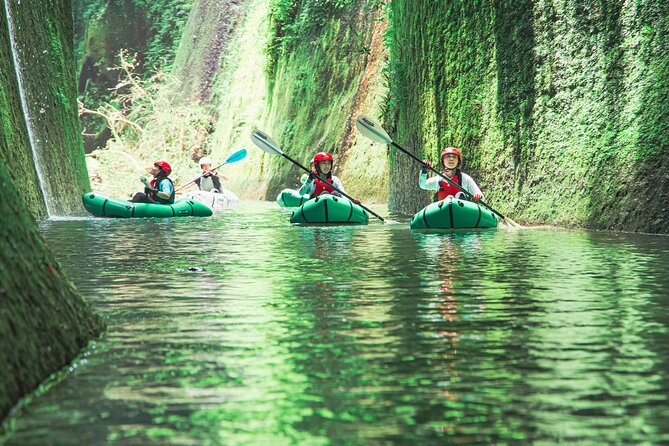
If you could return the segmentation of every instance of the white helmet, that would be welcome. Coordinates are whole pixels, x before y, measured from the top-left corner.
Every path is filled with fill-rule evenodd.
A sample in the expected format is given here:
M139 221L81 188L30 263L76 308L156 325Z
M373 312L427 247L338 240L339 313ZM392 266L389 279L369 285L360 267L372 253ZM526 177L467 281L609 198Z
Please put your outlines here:
M202 157L199 161L199 165L202 166L203 164L207 164L211 165L212 164L212 160L208 157Z

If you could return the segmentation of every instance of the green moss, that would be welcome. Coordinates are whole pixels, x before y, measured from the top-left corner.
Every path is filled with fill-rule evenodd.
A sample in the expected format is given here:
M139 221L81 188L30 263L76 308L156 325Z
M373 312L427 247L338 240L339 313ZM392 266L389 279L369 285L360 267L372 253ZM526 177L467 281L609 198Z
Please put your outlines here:
M335 174L341 177L348 192L364 199L386 202L387 193L387 173L386 148L358 136L350 118L360 112L378 116L379 103L385 95L380 69L383 53L375 66L370 55L371 40L380 13L363 0L335 6L313 1L293 2L304 27L290 23L290 11L282 15L267 11L267 6L261 0L247 3L246 19L233 37L216 86L215 101L219 104L216 128L211 145L214 155L230 153L233 148L248 147L251 129L260 128L273 136L288 155L306 166L315 152L325 149L335 154ZM228 187L247 197L274 199L280 189L297 186L302 172L285 159L265 154L253 147L246 162L230 169ZM292 37L284 39L286 31L275 19L291 28ZM269 37L265 28L267 16L271 17ZM270 2L270 9L282 2ZM366 75L368 80L363 87L362 78ZM291 6L286 2L281 8Z
M0 187L3 192L0 196L0 214L4 216L0 236L0 294L3 305L0 314L0 362L4 365L0 369L0 419L4 418L15 403L22 397L33 390L52 373L68 364L80 350L93 338L99 335L104 327L104 323L93 311L91 307L76 291L73 285L64 275L60 266L48 249L26 207L5 166L4 162L0 157Z
M667 5L660 1L644 1L634 6L620 2L578 1L555 2L461 1L439 3L424 1L409 6L402 2L391 2L390 61L391 91L387 122L396 126L396 139L418 155L435 160L441 147L454 144L464 151L466 170L476 178L496 208L529 222L666 232L666 209L646 193L653 185L653 196L666 197L669 192L664 172L667 164L658 154L666 150L667 94ZM391 208L412 213L426 201L413 184L417 167L398 158L392 169Z

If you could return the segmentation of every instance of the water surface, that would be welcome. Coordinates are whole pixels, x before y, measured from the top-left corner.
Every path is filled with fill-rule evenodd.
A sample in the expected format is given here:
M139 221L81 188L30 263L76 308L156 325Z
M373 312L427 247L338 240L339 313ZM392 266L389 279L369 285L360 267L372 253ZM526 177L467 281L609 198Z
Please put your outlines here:
M208 219L138 220L85 219L43 222L40 229L79 290L108 321L108 332L77 359L65 376L20 409L10 423L11 431L4 438L7 445L77 445L110 444L136 445L517 444L669 444L669 237L545 229L430 232L410 231L408 224L328 227L291 227L287 212L270 203L244 203L237 209Z

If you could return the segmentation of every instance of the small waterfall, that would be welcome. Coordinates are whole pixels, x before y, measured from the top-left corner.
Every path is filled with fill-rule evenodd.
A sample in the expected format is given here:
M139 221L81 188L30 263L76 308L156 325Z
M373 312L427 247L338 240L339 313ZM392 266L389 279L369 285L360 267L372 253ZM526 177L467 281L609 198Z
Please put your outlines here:
M49 199L45 185L44 176L40 165L38 153L38 141L33 130L31 118L21 70L21 63L17 45L15 39L14 26L10 4L11 0L4 0L11 48L13 59L19 90L22 107L30 144L33 155L34 166L38 177L39 185L45 204L48 218L52 216Z

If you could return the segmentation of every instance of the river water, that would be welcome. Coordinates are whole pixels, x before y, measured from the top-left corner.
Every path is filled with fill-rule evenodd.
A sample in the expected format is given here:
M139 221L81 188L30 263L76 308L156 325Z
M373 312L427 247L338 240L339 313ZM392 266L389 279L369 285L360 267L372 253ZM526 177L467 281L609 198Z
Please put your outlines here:
M84 219L41 222L42 233L81 292L107 320L108 330L62 376L17 411L4 438L6 445L215 445L558 444L669 444L669 237L550 229L425 232L411 231L406 224L381 224L375 221L364 227L291 227L288 212L271 203L244 203L237 209L207 219L139 220Z

